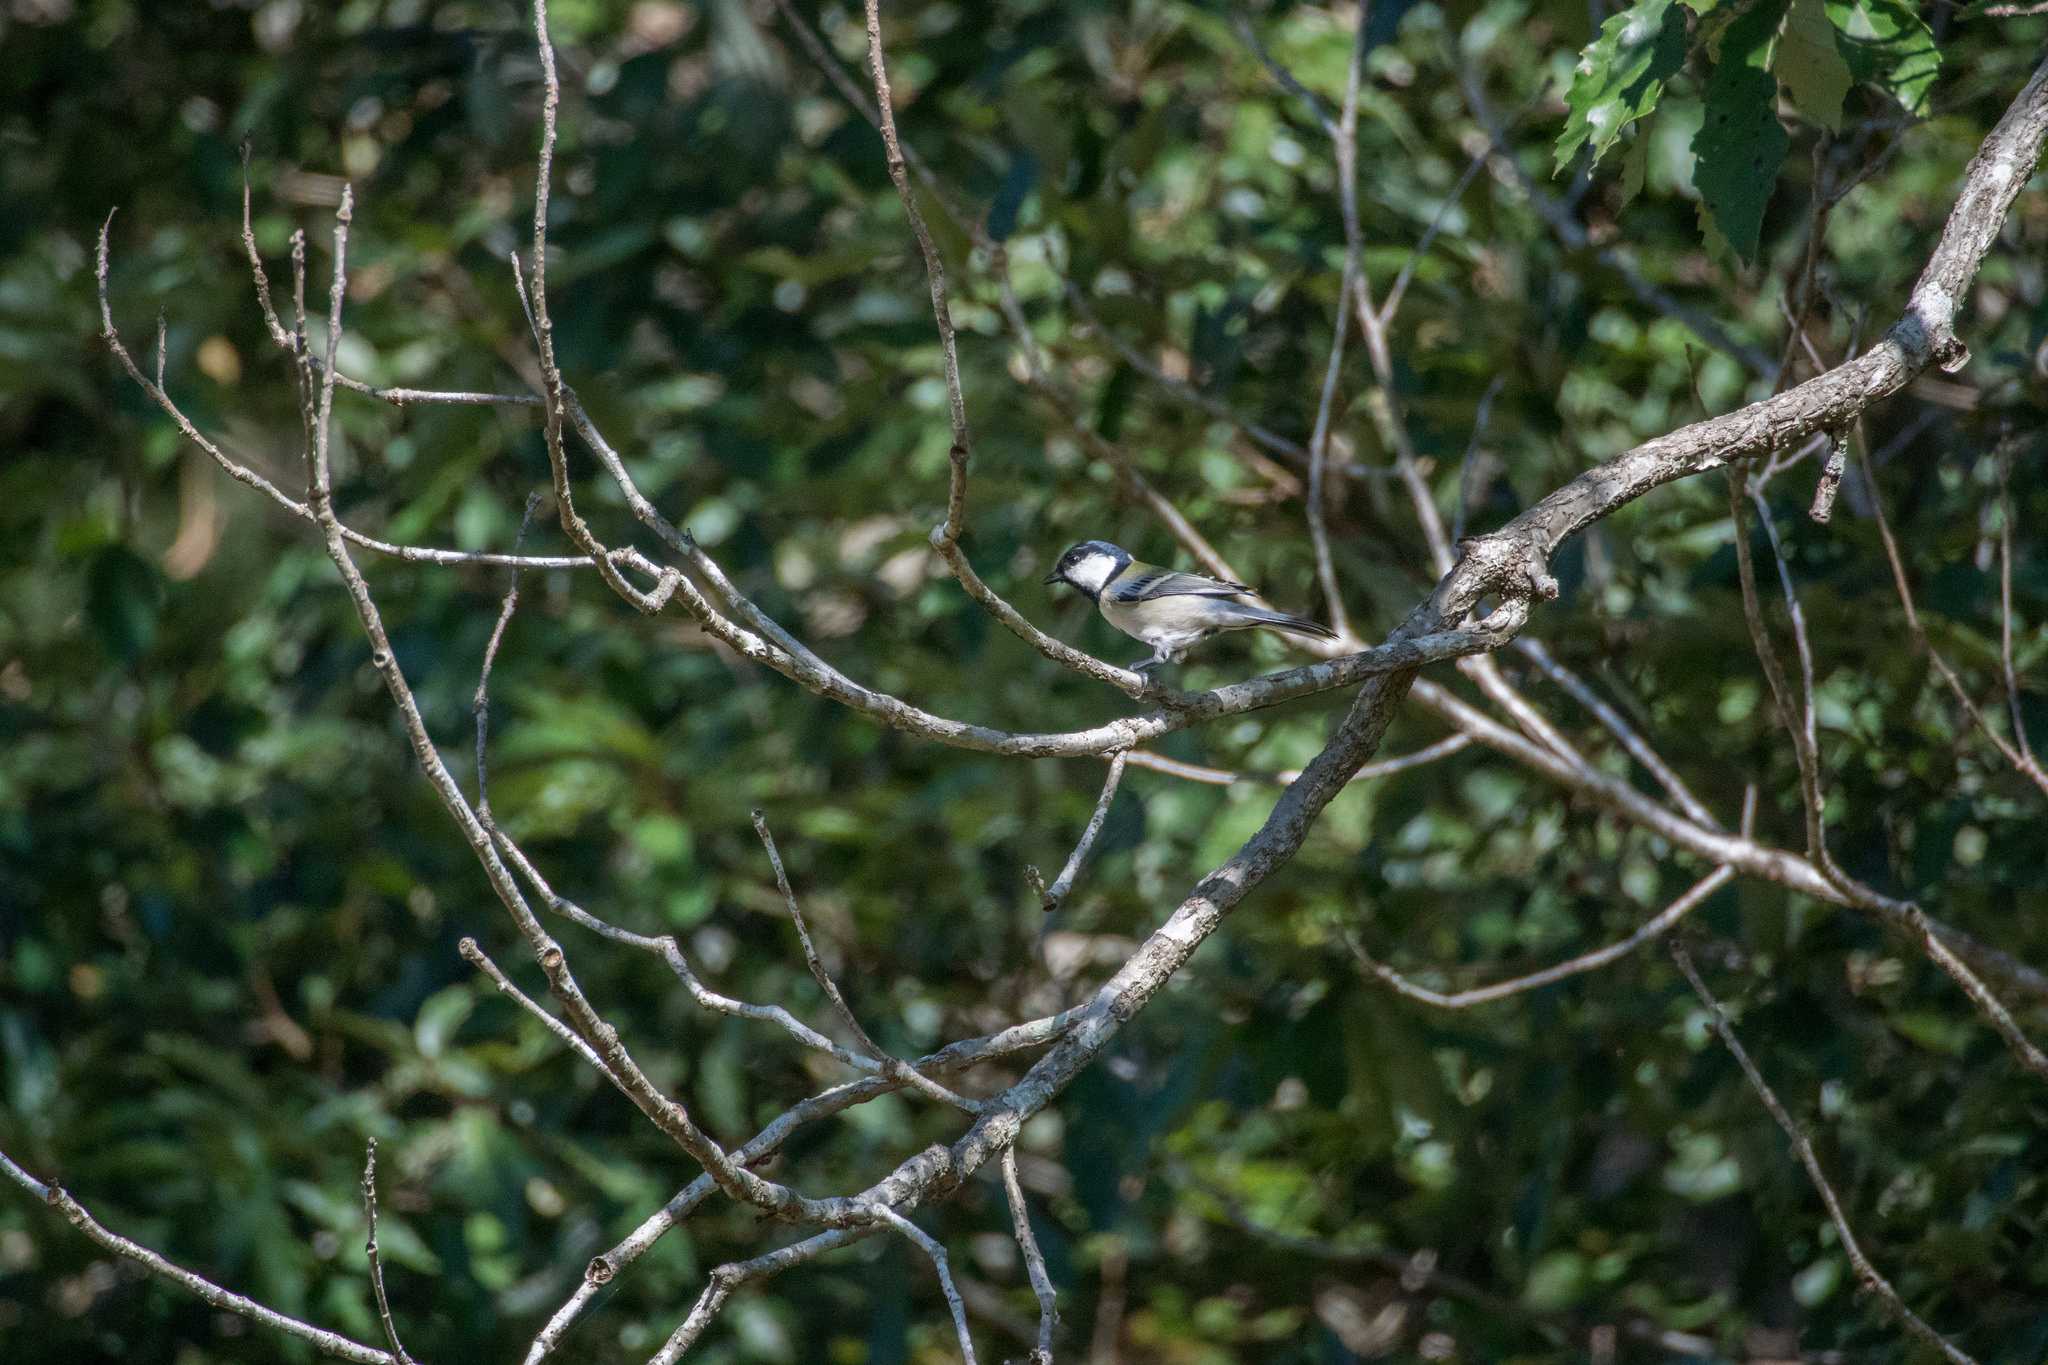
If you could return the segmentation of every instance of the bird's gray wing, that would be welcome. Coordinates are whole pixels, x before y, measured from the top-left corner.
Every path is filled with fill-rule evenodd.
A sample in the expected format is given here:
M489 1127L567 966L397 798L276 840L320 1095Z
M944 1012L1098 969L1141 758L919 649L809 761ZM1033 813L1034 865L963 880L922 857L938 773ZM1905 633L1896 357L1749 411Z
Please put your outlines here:
M1228 598L1250 591L1245 585L1217 580L1200 575L1161 568L1148 568L1113 586L1108 594L1113 601L1128 604L1179 596L1191 596Z

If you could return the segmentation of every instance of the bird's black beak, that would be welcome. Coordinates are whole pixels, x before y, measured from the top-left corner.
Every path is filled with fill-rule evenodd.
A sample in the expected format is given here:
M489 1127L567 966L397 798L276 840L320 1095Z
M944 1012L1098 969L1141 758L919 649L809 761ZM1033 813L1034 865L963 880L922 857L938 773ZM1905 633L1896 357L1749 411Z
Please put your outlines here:
M1057 569L1042 578L1042 584L1051 585L1064 581L1062 575Z

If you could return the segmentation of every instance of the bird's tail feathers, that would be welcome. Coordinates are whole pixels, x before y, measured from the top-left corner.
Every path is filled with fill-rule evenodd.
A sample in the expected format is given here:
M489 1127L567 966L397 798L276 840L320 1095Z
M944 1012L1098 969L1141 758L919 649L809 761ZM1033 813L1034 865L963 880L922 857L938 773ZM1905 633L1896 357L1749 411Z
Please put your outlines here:
M1245 622L1247 626L1266 627L1326 639L1336 639L1335 632L1319 623L1304 618L1257 608L1247 608Z

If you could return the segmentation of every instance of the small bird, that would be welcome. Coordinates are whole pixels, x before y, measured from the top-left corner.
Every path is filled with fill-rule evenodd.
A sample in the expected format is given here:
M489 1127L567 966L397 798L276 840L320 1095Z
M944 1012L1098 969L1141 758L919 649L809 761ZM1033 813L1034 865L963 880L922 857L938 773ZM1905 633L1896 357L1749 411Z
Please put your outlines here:
M1220 631L1267 628L1332 639L1335 632L1313 621L1261 608L1240 599L1252 591L1245 585L1141 563L1115 544L1093 539L1067 549L1043 581L1047 584L1066 583L1096 603L1104 618L1114 627L1153 648L1153 655L1132 665L1140 673L1176 661L1191 646Z

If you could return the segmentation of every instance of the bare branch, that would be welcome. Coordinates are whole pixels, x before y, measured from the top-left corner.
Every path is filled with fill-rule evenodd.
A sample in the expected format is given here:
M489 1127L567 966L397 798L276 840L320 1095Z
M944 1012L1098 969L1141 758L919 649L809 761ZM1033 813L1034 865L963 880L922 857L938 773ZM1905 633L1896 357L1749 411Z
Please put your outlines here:
M477 800L476 808L479 821L488 829L495 829L489 801L487 764L489 713L488 691L490 675L505 633L517 606L520 569L515 565L509 570L507 586L499 613L487 642L472 703L476 735ZM515 556L523 542L537 508L540 496L537 491L528 496L514 543Z
M700 1176L642 1223L622 1241L590 1262L583 1283L553 1316L530 1348L523 1365L535 1365L556 1348L565 1332L598 1291L683 1220L717 1188L709 1176ZM877 1075L846 1082L814 1095L785 1111L732 1154L736 1162L750 1166L772 1157L798 1128L901 1088L901 1080ZM943 1073L963 1070L1056 1041L1071 1023L1072 1014L1049 1016L991 1034L955 1043L912 1063L918 1071Z
M972 448L959 372L955 331L950 309L944 263L935 246L907 176L905 156L898 137L880 27L879 0L864 0L869 60L876 99L877 125L885 144L888 173L896 189L925 266L934 317L940 341L952 436L947 514L939 534L948 542L957 541L964 529L967 466Z
M542 137L537 159L532 253L531 312L544 389L544 432L560 523L572 542L588 556L609 588L644 614L656 614L665 606L682 575L675 569L662 569L652 589L644 593L621 575L607 551L575 508L563 441L564 385L555 356L546 287L548 214L560 88L548 24L546 0L533 0L533 21L543 80Z
M961 1296L951 1274L946 1253L942 1245L908 1219L885 1205L877 1204L874 1208L875 1214L925 1251L932 1263L952 1313L958 1339L966 1365L976 1365L976 1358Z
M699 979L673 935L643 935L608 922L556 892L519 846L501 828L493 831L500 851L549 910L606 939L650 953L664 961L698 1006L720 1014L776 1024L802 1046L827 1055L855 1070L879 1074L883 1063L839 1045L798 1019L781 1005L764 1005L737 1000L710 989Z
M1442 994L1418 984L1371 958L1354 937L1349 946L1364 971L1402 996L1441 1009L1456 1010L1494 1002L1608 965L1665 933L1733 877L1733 870L1725 866L1715 869L1628 936L1571 959L1527 975L1451 994Z
M770 1277L832 1250L872 1235L880 1228L877 1222L861 1227L833 1229L744 1262L721 1264L710 1273L706 1287L686 1318L650 1360L648 1365L674 1365L697 1340L736 1289L753 1280Z
M1185 762L1140 749L1127 754L1130 764L1188 780L1215 785L1228 785L1242 781L1287 784L1301 776L1299 769L1276 772L1240 772ZM1411 753L1366 763L1352 778L1353 782L1364 781L1420 767L1468 747L1474 741L1471 735L1458 732Z
M1337 126L1338 117L1330 108L1326 100L1301 82L1292 71L1274 57L1261 41L1246 15L1240 12L1233 16L1233 28L1243 43L1259 60L1276 82L1307 105L1322 128L1328 133ZM1364 15L1360 12L1361 28Z
M799 938L809 971L864 1053L880 1066L882 1073L911 1086L930 1097L968 1113L979 1113L980 1103L960 1095L910 1068L899 1058L879 1046L861 1024L819 957L763 813L758 810L752 812L752 824L768 855L778 887Z
M892 727L960 748L1023 757L1103 756L1218 717L1261 708L1301 696L1348 686L1360 680L1493 648L1511 636L1526 614L1517 603L1470 630L1443 630L1391 640L1372 649L1204 692L1176 695L1170 707L1083 730L1049 733L1014 733L947 719L862 685L826 665L792 656L721 616L685 578L676 593L709 632L743 656L765 665L817 693Z
M1794 711L1790 689L1762 621L1742 511L1742 494L1737 475L1730 471L1729 490L1739 578L1748 624L1782 721L1792 739L1800 775L1809 860L1833 884L1848 896L1867 903L1889 901L1932 960L1951 976L1986 1017L2024 1068L2048 1082L2048 1056L2027 1038L2003 1003L1935 934L1919 906L1886 897L1852 878L1836 864L1827 846L1817 740L1813 666L1802 610L1767 508L1763 520L1781 578L1802 675L1802 710Z
M616 1085L618 1080L609 1066L582 1037L548 1010L522 991L496 963L483 951L474 938L465 936L458 944L458 952L487 976L501 992L543 1024L556 1038L573 1051L602 1076Z
M641 1072L611 1026L604 1022L580 991L561 950L540 925L497 852L496 842L464 797L429 736L412 690L397 662L380 613L333 515L327 455L334 383L332 369L323 372L319 401L314 400L302 341L294 337L301 364L301 403L312 482L308 502L323 528L328 556L336 565L371 647L371 661L391 694L422 771L476 855L492 887L535 954L572 1026L606 1063L606 1072L652 1122L715 1175L721 1188L741 1200L786 1217L810 1203L793 1192L732 1165L719 1145L695 1125L685 1108L661 1093ZM345 291L347 230L352 201L346 192L336 220L334 278L330 293L329 340L332 355L341 331L340 311ZM303 294L303 252L295 252L295 294Z
M1654 779L1689 818L1699 824L1713 828L1718 822L1678 775L1616 709L1596 693L1582 678L1558 661L1540 641L1525 637L1518 639L1515 647L1593 716Z
M1331 130L1334 144L1345 245L1333 335L1309 446L1308 487L1306 497L1307 526L1315 560L1317 576L1327 602L1331 626L1339 636L1351 633L1334 567L1326 521L1326 465L1334 400L1348 332L1348 310L1344 305L1360 282L1361 235L1357 205L1356 166L1356 128L1360 83L1367 37L1367 0L1361 0L1354 12L1354 33L1341 112Z
M367 1141L366 1162L362 1183L367 1228L365 1248L371 1281L380 1319L392 1353L402 1365L413 1365L412 1359L402 1345L389 1307L377 1238L376 1157L376 1140L374 1136Z
M2000 584L2000 649L2002 673L2014 739L2021 754L2038 769L2025 727L2013 652L2012 548L2013 505L2010 492L2011 450L2000 450L1997 458L2000 516L1998 547Z
M1866 443L1857 442L1857 458L1870 492L1874 515L1910 631L1973 724L2013 768L2048 795L2048 769L1995 729L1952 666L1936 647L1919 614L1898 545L1885 512L1882 493Z
M1035 866L1026 870L1038 890L1043 908L1048 912L1056 911L1065 901L1103 826L1121 780L1129 755L1127 751L1120 751L1112 756L1101 792L1081 837L1050 889L1044 887Z
M1027 1274L1040 1307L1040 1321L1035 1349L1027 1365L1053 1365L1052 1337L1058 1318L1055 1292L1029 1219L1029 1209L1017 1173L1014 1147L1004 1149L1000 1161L1000 1171L1012 1218L1013 1232L1025 1262Z
M153 1274L183 1288L217 1310L235 1314L301 1339L327 1355L364 1365L407 1365L399 1356L295 1319L222 1287L171 1262L154 1251L104 1228L80 1203L59 1186L35 1178L0 1151L0 1173L59 1212L86 1237L108 1251L135 1262Z
M1737 1062L1751 1086L1789 1141L1823 1202L1860 1284L1876 1298L1888 1316L1957 1365L1976 1365L1972 1359L1909 1309L1889 1281L1875 1268L1861 1248L1807 1136L1779 1100L1737 1038L1723 1007L1707 988L1682 944L1674 941L1669 946L1672 957L1707 1010L1713 1028Z
M313 523L318 521L312 509L230 455L220 445L200 431L170 397L160 381L152 382L138 367L113 324L109 296L108 230L112 214L100 232L96 252L96 282L102 322L101 337L129 377L175 424L182 435L238 482L263 494L292 515ZM458 565L580 569L593 567L588 556L520 556L403 545L377 539L344 525L341 533L351 544L407 562ZM635 550L624 548L612 552L612 557L623 566L651 574L660 572ZM269 320L276 321L268 301L268 282L257 265L257 281ZM277 328L288 351L300 345L278 322ZM340 387L368 389L337 375ZM308 355L305 362L319 368L319 358Z
M1682 849L1716 865L1726 863L1744 875L1769 880L1816 899L1857 908L1891 927L1918 937L1925 931L1936 935L1979 970L2036 1001L2048 1001L2048 974L1955 928L1935 921L1903 902L1865 896L1864 889L1844 890L1804 857L1710 825L1699 824L1662 805L1627 782L1594 768L1575 766L1469 704L1441 685L1421 678L1412 689L1417 702L1466 735Z

